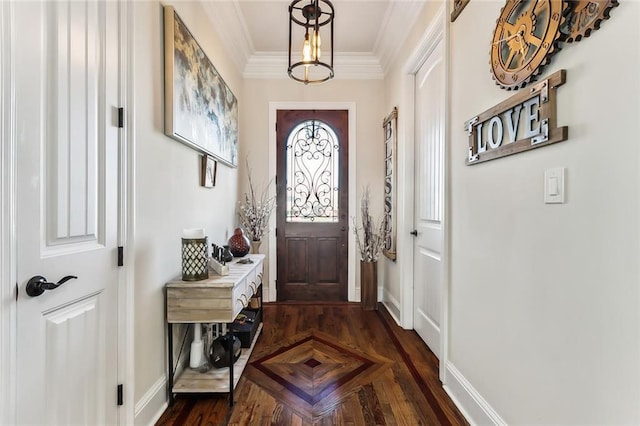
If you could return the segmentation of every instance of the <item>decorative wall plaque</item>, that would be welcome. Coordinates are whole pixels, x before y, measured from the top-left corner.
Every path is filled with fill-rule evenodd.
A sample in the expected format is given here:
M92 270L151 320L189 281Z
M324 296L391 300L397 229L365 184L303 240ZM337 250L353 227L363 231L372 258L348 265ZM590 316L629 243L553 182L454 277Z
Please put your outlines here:
M384 216L384 224L387 235L384 244L383 251L384 255L390 259L395 261L397 256L396 247L396 201L397 193L396 189L397 175L396 159L397 155L396 151L397 147L397 117L398 111L396 106L391 113L383 122L384 141L385 149Z
M563 36L563 41L569 43L578 42L585 37L589 37L592 32L598 30L602 22L610 17L610 10L619 5L618 0L576 0L569 3L572 8L565 22L561 29Z
M559 142L564 141L568 138L568 127L557 127L556 118L556 89L566 82L566 70L559 70L548 78L513 96L464 123L469 136L469 151L466 165L472 165Z
M560 27L564 22L566 12L570 9L567 1L544 0L540 1L507 0L496 22L490 53L491 72L496 83L502 88L508 90L516 90L537 79L545 65L549 63L550 59L559 49Z

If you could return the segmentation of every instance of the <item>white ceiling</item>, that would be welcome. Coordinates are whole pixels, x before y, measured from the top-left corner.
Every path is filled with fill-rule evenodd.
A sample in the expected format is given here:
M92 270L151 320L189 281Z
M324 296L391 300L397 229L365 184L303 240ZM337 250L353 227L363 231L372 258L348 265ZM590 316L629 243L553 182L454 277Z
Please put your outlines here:
M425 0L332 0L335 12L334 47L335 78L382 78L400 45L405 41L409 31L424 5ZM245 78L287 78L288 26L288 8L290 0L201 0L217 34L228 47L229 51Z

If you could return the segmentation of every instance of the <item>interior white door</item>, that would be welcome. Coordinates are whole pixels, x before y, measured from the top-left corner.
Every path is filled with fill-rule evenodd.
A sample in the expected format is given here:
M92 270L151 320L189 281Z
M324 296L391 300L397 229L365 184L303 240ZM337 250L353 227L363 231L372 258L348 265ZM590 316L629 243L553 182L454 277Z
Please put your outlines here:
M442 222L444 191L444 175L445 96L444 49L441 40L429 55L416 74L415 83L415 166L414 220L417 233L414 241L414 327L416 331L436 355L440 357L440 328L442 307L443 273L442 251L443 247L443 229Z
M22 424L73 424L78 425L117 424L117 318L118 146L117 112L118 82L118 3L109 1L43 1L13 3L15 79L15 116L17 145L17 273L19 286L17 308L17 423ZM35 297L26 294L26 283L34 276L41 276L54 284L66 276L78 277Z

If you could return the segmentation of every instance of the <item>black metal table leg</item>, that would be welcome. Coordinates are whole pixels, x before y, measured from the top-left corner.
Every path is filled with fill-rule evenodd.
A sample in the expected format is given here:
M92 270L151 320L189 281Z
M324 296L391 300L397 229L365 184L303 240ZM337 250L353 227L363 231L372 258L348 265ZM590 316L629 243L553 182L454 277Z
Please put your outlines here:
M173 385L174 376L173 361L173 323L168 323L168 405L172 406L174 402Z
M234 404L234 347L234 343L233 322L228 324L228 329L227 333L229 340L229 381L229 405L231 408Z

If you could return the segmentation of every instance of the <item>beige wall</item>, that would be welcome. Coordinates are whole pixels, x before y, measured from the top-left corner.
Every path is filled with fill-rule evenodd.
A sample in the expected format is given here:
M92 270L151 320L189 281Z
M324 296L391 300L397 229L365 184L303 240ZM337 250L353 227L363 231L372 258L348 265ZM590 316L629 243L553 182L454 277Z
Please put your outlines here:
M451 361L509 423L604 424L640 423L639 270L639 153L637 126L639 116L640 34L636 20L640 13L640 2L623 2L591 37L560 51L544 74L566 68L568 82L558 89L558 124L569 126L569 141L472 167L463 166L468 144L461 124L510 95L495 86L488 73L489 42L502 2L471 2L451 28L452 101L451 106L452 241L451 266ZM561 205L543 204L543 176L546 168L567 167L568 203Z
M211 189L200 187L200 155L194 150L164 135L163 44L163 10L160 1L135 2L134 10L135 44L135 156L135 282L131 283L135 288L135 402L139 402L166 373L166 354L163 285L181 272L181 235L184 228L205 228L211 242L224 242L231 234L235 221L235 206L237 194L237 169L218 164L217 186ZM239 104L243 104L241 77L211 30L211 26L199 2L175 2L175 9L237 97ZM164 387L159 393L164 401ZM153 411L160 407L149 407Z
M638 77L640 73L640 34L636 20L640 13L640 2L624 2L611 13L611 19L589 38L563 49L545 70L544 77L559 69L567 69L567 83L558 89L558 123L569 127L569 141L470 167L464 165L468 144L462 123L513 94L497 88L489 72L489 50L493 29L504 1L471 1L450 28L450 101L449 150L450 214L449 347L448 367L454 366L489 407L508 424L640 424L640 391L639 240L640 150L637 133L640 105ZM567 204L543 204L543 178L546 168L567 167ZM415 44L408 43L385 82L385 109L402 102L404 64ZM396 265L388 263L384 283L389 295L400 298L402 287ZM456 395L468 413L477 413L470 395ZM426 14L411 34L415 36L425 31L430 20ZM487 422L488 417L478 416L474 420ZM451 374L447 374L448 385L453 386Z

